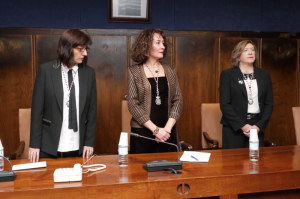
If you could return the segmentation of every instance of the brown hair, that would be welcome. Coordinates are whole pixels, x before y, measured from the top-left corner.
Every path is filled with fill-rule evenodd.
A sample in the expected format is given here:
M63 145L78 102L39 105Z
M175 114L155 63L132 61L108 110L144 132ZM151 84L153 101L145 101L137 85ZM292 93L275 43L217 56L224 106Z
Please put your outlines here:
M164 51L164 57L166 57L167 51L167 47L168 45L166 37L163 31L159 29L145 29L139 34L136 40L132 46L131 51L131 56L132 60L140 64L142 64L146 62L148 58L148 54L153 40L153 36L155 33L159 34L163 37L164 41L165 50Z
M92 40L88 34L78 29L69 29L65 31L64 31L59 40L58 45L57 51L59 60L68 67L71 67L73 64L73 48L77 47L78 46L87 46L92 44ZM87 59L86 55L83 61L83 64L86 64L87 60Z
M240 61L240 57L243 51L247 44L251 43L254 47L255 53L255 60L253 64L255 67L257 62L258 63L259 56L256 45L255 45L253 41L249 40L244 40L242 41L241 41L237 44L232 52L231 57L231 61L232 65L236 67L239 66Z

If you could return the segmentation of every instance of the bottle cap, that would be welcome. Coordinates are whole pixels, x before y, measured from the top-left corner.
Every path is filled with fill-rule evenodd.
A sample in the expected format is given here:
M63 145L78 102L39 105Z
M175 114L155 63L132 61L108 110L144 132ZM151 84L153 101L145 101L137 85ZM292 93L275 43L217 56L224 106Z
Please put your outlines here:
M120 136L119 145L120 146L128 146L128 133L126 132L121 132Z
M250 139L249 137L250 141L258 141L258 136L257 129L251 129L250 132Z

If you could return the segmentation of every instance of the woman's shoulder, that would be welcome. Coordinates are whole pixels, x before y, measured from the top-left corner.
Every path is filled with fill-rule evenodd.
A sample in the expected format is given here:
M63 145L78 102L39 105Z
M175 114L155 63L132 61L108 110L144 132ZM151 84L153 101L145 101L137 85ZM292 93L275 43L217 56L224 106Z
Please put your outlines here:
M231 74L231 73L236 71L238 68L236 67L232 67L230 68L225 69L220 73L225 74Z
M143 65L141 64L135 64L130 66L129 65L128 69L133 72L135 72L135 73L139 71L142 66L143 68Z
M176 69L172 66L168 64L162 63L163 68L168 70L172 73L176 73L175 72Z
M52 68L58 68L60 66L60 62L56 60L54 60L47 62L43 63L39 66L39 70L50 70Z
M88 65L79 65L79 67L80 67L84 70L88 72L93 73L95 72L95 69L92 67Z
M261 76L264 77L270 77L271 76L269 72L269 71L266 70L262 68L255 67L255 69L254 73L256 73L256 74Z

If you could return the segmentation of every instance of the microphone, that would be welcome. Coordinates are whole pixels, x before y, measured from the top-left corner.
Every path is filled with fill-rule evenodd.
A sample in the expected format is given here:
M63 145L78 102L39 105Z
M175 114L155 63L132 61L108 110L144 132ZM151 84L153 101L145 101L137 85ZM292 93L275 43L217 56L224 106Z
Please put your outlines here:
M145 162L143 166L147 171L151 172L154 171L171 170L173 174L178 174L182 173L174 170L181 170L182 168L182 162L179 161L179 149L177 145L169 142L159 142L162 143L167 144L176 147L177 151L177 161L158 160L146 163ZM157 142L155 139L144 136L134 133L131 132L130 135L141 138L151 140Z

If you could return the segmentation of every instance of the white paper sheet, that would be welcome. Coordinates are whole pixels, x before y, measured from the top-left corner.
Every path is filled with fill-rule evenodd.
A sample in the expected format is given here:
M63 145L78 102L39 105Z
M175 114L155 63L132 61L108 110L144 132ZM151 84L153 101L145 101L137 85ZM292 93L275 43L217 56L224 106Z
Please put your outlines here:
M181 156L180 161L195 162L209 162L210 157L211 153L203 152L188 151L184 151L183 155Z
M13 165L12 170L16 171L18 170L31 169L38 168L42 168L47 166L46 161L41 161L43 162L27 163L23 164Z

